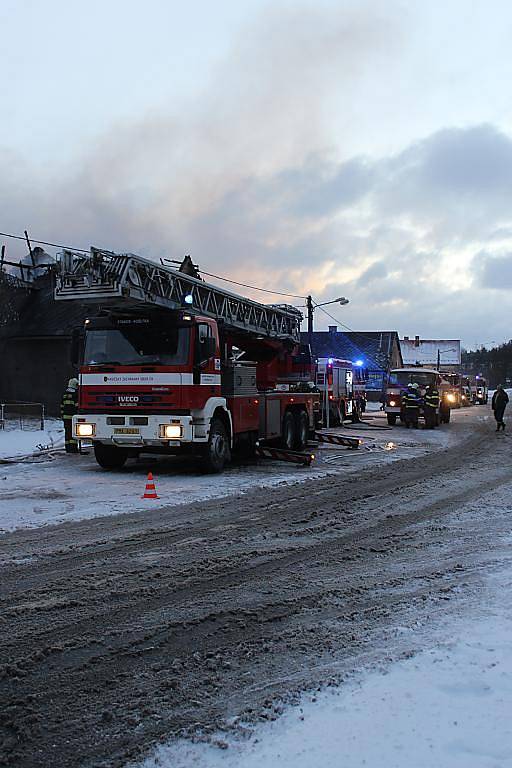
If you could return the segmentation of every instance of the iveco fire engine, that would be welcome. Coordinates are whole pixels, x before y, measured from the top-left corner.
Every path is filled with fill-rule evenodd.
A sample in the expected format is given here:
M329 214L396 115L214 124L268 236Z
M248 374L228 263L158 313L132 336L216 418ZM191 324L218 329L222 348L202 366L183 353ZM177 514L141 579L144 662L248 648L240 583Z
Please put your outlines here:
M78 414L73 418L73 433L77 440L92 442L97 462L107 470L123 466L128 457L146 453L181 453L186 451L201 456L206 471L221 472L235 448L251 448L260 439L280 441L286 448L302 450L313 430L320 397L314 390L314 366L306 348L301 348L299 340L301 313L290 305L263 305L206 283L192 275L136 256L91 249L90 256L67 250L61 254L54 298L90 301L105 308L84 322Z
M440 398L440 404L438 414L439 422L446 423L450 422L451 409L455 400L451 383L444 378L442 372L418 366L391 370L389 374L385 397L385 409L389 425L395 425L398 417L403 421L402 395L409 385L415 383L419 385L419 392L422 397L428 385L433 385L437 388Z

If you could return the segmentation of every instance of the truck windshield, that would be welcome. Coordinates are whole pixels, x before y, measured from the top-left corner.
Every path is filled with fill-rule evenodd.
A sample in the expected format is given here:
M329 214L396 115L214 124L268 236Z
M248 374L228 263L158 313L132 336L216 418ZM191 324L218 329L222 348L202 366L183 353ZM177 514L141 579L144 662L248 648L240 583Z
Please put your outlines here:
M173 326L165 327L152 323L142 325L138 324L126 325L121 328L93 329L87 331L84 354L84 365L102 364L133 365L158 364L173 366L188 363L190 328Z
M436 381L436 374L432 373L428 373L420 370L418 371L395 371L390 373L389 380L389 387L397 387L406 388L409 383L417 383L423 388L430 384L431 385L435 385Z

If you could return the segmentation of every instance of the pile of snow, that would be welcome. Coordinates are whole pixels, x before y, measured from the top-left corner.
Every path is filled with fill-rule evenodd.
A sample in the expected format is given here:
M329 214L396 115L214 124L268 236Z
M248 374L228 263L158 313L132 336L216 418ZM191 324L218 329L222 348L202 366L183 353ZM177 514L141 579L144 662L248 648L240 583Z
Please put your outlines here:
M58 426L62 422L52 421L46 424L45 430L28 430L12 429L0 430L0 459L18 458L36 453L42 449L53 448L62 448L64 445L64 433L62 428Z

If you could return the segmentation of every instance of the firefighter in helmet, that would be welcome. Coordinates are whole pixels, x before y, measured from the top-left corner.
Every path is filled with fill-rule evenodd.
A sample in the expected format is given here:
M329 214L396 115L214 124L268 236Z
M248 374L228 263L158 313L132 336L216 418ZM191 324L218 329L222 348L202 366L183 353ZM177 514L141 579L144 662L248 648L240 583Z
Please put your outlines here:
M404 420L407 428L411 427L418 428L418 423L421 401L421 397L419 393L419 385L415 383L410 383L402 398L402 401L404 409Z
M70 378L66 390L63 395L61 403L61 416L64 422L65 440L65 449L67 453L78 453L78 442L73 438L72 431L72 417L76 414L78 405L78 391L79 383L77 378Z
M437 415L440 402L439 392L434 384L430 384L426 387L424 399L424 405L425 427L428 429L434 429L437 425Z

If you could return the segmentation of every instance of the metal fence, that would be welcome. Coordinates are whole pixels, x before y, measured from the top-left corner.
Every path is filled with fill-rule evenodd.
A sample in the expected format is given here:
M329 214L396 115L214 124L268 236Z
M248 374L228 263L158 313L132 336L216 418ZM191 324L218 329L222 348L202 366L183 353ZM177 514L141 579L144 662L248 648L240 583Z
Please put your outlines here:
M33 431L44 430L45 426L45 407L42 403L10 401L12 402L0 402L0 430L8 430L17 429Z

